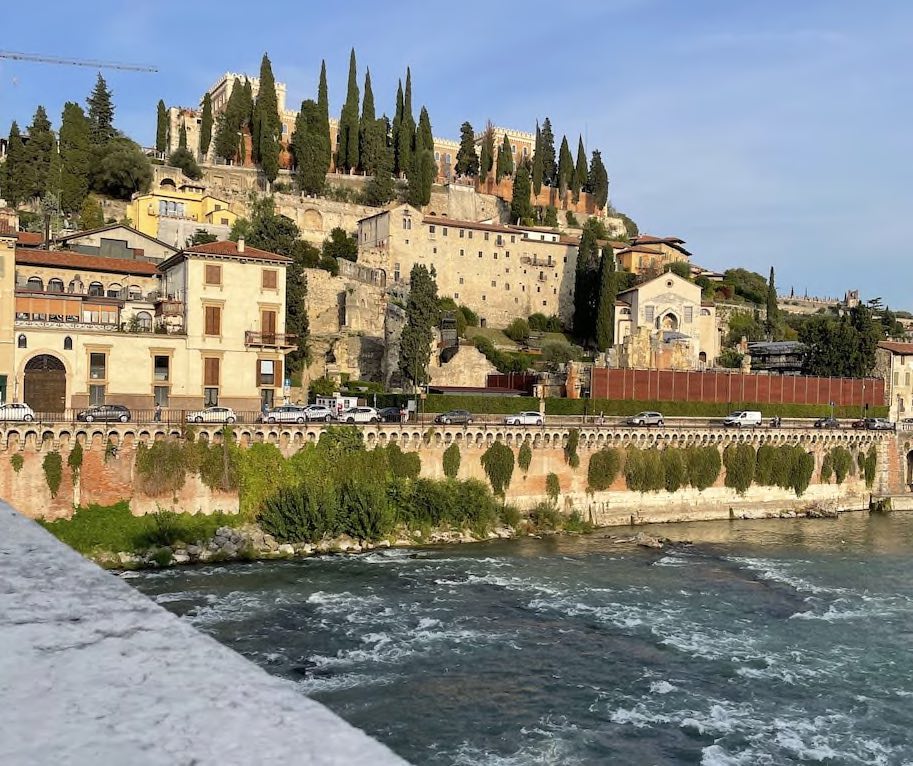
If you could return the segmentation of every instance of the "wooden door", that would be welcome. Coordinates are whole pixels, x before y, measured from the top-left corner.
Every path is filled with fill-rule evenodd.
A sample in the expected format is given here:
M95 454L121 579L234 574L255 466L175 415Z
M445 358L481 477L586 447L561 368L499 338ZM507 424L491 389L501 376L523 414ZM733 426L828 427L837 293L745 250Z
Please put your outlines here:
M58 413L64 411L66 404L66 372L62 361L51 355L40 355L30 360L26 365L24 377L24 401L28 404L37 412Z

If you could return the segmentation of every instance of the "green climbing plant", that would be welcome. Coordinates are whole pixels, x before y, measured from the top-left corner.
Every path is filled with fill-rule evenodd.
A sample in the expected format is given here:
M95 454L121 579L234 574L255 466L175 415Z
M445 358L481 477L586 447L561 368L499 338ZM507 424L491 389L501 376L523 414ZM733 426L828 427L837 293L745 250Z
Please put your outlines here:
M42 464L46 482L52 497L56 498L62 481L62 468L63 462L60 454L57 450L46 453Z
M482 454L481 463L494 493L499 496L504 497L513 473L515 461L513 451L500 441L496 441Z
M751 444L730 444L724 451L723 460L726 470L724 482L726 486L736 490L740 495L744 495L753 482L756 470L756 450Z
M83 448L80 442L76 441L67 458L67 463L70 469L72 480L75 482L78 478L83 461Z
M532 451L529 437L526 438L521 445L519 451L518 450L517 462L526 477L532 460Z
M546 482L546 493L552 506L556 505L560 494L560 484L559 477L553 472L547 473Z
M16 474L17 474L21 471L24 464L24 459L21 453L17 452L12 455L10 459L12 467Z
M565 461L574 469L578 468L580 460L577 451L579 443L580 431L576 428L571 428L568 432L568 436L567 441L564 447L564 451Z
M454 442L445 449L442 460L443 464L443 470L446 477L454 480L458 475L461 462L461 453L458 445Z
M587 470L587 489L590 493L609 489L618 475L621 468L622 458L621 452L615 448L604 448L591 455Z

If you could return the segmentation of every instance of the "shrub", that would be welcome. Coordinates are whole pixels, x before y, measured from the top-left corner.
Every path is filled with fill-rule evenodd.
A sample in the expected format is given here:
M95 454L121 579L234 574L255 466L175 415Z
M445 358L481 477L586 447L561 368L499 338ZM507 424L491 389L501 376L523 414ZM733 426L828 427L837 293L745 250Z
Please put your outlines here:
M568 432L568 436L567 441L564 446L564 454L565 460L572 468L576 468L579 464L579 458L577 454L577 450L579 443L580 430L576 428L571 428Z
M496 502L487 486L481 481L474 479L470 479L465 481L456 483L456 506L462 516L460 521L467 524L476 536L483 537L494 524L499 516Z
M642 491L645 482L644 477L644 464L641 451L635 447L628 447L625 454L624 467L624 473L627 488L632 491Z
M531 331L544 332L550 332L557 333L562 332L563 327L559 318L557 315L547 316L539 311L530 315L528 319L528 324Z
M528 472L532 458L532 451L529 438L527 437L522 443L518 452L517 460L518 464L525 476Z
M558 528L561 524L561 515L557 509L551 503L540 503L528 512L529 521L535 530L553 530Z
M450 525L458 523L460 518L460 509L458 505L453 483L436 481L429 479L418 479L411 488L411 492L402 498L403 503L400 510L405 519L417 525L429 527L440 525Z
M547 474L546 481L546 493L549 500L553 505L557 503L560 493L560 480L556 473L551 472Z
M240 511L249 518L260 511L268 497L276 494L277 490L285 488L290 482L291 462L286 460L276 445L267 443L254 443L244 451L238 465L239 483L239 499Z
M875 477L877 465L877 454L875 446L872 445L865 456L863 468L865 482L867 487L871 489L873 485Z
M755 483L762 486L770 486L774 484L773 477L773 468L776 454L776 450L772 445L765 444L758 448L756 456L755 475Z
M46 454L42 463L47 485L53 498L56 498L62 481L62 459L60 453L56 451L51 451Z
M211 489L228 492L237 490L239 486L238 463L238 450L232 443L233 436L227 427L223 432L222 444L202 445L196 450L197 458L196 468L203 483Z
M830 455L831 461L838 485L842 483L853 468L853 462L851 453L845 447L837 446L831 450Z
M458 445L454 442L446 448L443 454L443 470L446 477L452 479L457 478L459 471L461 460L461 453Z
M183 486L186 479L185 451L183 445L175 440L168 439L153 442L151 446L140 444L137 450L135 464L136 486L143 493L152 497L177 493Z
M495 441L481 457L481 464L491 484L492 489L495 494L504 497L511 480L514 467L514 455L511 449L499 441Z
M521 318L515 318L504 331L504 334L510 339L518 343L525 343L529 340L530 332L530 327L527 321Z
M820 471L820 478L822 482L829 483L833 475L832 455L830 451L825 454Z
M159 546L171 546L179 540L180 534L179 514L170 510L157 507L156 513L148 514L151 526L145 537L149 544Z
M336 461L348 454L365 450L362 430L356 426L328 426L322 431L317 447L327 456L330 461Z
M643 473L644 485L641 491L659 491L665 488L665 484L664 465L661 451L656 448L651 448L641 451L641 457L643 461Z
M542 360L554 368L559 365L566 364L570 361L579 361L582 357L582 350L578 347L563 341L553 341L543 344L541 351Z
M17 452L11 456L10 461L12 467L16 474L17 474L21 471L24 464L24 459L21 453Z
M609 489L618 475L621 465L621 455L618 449L612 448L605 448L592 454L588 465L587 476L587 488L589 492L602 491Z
M723 459L726 469L724 485L735 490L743 496L753 481L756 469L756 453L754 447L749 444L731 444L724 450Z
M389 443L385 449L387 462L391 473L394 477L414 479L419 476L421 469L421 458L419 452L403 452L397 443Z
M261 527L281 542L301 542L316 543L326 535L335 531L335 525L338 509L338 496L331 482L307 482L297 486L284 488L266 499L257 517Z
M664 475L664 488L670 492L674 492L687 484L687 468L684 456L681 449L667 448L661 452Z
M340 489L340 530L354 538L364 540L377 540L389 536L395 525L396 515L387 495L385 485L367 470L362 471L349 471L342 477Z
M502 523L508 527L515 528L519 525L522 516L520 510L515 506L510 504L506 504L501 507L499 515Z
M70 469L73 482L77 480L83 461L83 448L80 442L76 441L67 458L67 463Z
M801 496L809 486L812 476L814 472L815 462L814 456L797 446L793 448L791 471L790 472L790 485L797 496Z
M705 447L691 447L686 449L686 460L690 485L701 491L713 485L719 475L722 465L720 454L718 448L711 446Z
M594 530L594 525L582 517L579 511L574 510L571 514L563 519L562 526L565 532L580 533L588 533Z

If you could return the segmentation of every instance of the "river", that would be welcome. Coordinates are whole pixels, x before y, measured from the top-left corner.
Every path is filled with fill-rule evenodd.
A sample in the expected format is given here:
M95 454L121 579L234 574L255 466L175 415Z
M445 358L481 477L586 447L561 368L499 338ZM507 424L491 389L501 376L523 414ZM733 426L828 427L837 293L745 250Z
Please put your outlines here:
M835 519L709 522L648 527L647 532L693 542L660 552L612 542L604 531L585 536L519 540L421 550L386 550L362 555L176 569L142 573L128 580L152 598L269 671L283 677L416 765L507 766L517 764L913 764L913 514L881 517L859 513Z

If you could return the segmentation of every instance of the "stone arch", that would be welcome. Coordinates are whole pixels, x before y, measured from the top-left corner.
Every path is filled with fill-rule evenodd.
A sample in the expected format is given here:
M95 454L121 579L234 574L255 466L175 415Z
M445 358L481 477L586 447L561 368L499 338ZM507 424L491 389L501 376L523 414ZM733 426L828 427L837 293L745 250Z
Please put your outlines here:
M323 229L323 217L319 211L310 207L304 211L302 215L302 223L301 228L322 231Z
M907 451L906 460L906 479L905 483L908 489L913 490L913 450Z
M67 371L65 361L53 354L39 352L27 359L23 367L23 399L37 412L63 412L66 407Z

